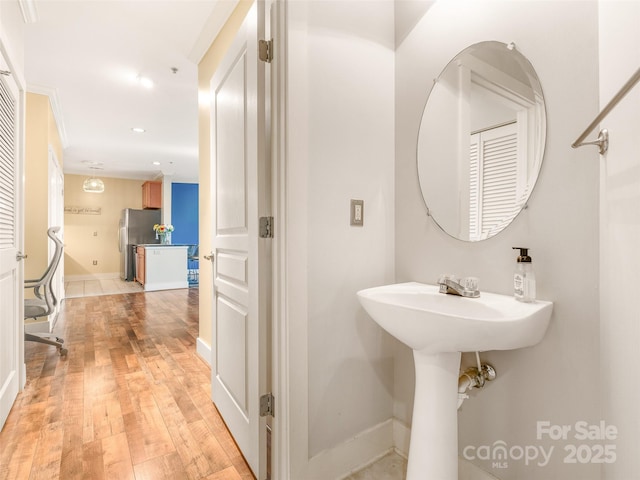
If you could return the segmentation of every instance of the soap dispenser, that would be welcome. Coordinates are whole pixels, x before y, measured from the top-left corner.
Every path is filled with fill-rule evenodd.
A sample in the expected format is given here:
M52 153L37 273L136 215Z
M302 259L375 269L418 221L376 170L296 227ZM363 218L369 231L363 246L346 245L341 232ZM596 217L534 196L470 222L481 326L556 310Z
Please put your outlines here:
M536 298L536 289L535 276L533 270L531 257L528 254L528 248L518 247L512 247L516 250L520 250L520 253L517 259L517 265L514 277L514 295L516 300L524 302L533 302Z

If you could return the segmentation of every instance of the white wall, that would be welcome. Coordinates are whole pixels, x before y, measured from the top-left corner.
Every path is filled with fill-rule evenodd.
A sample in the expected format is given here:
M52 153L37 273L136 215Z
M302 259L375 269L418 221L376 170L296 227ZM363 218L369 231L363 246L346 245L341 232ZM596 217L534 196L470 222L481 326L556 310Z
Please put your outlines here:
M636 253L640 244L640 121L640 85L637 85L618 105L600 125L610 131L611 141L608 153L600 160L601 172L601 271L601 328L602 388L605 412L603 418L618 428L617 462L605 466L605 479L636 479L640 470L640 415L637 410L640 396L640 384L634 380L630 381L629 371L635 369L640 339L640 307L633 292L640 270L640 257ZM640 2L606 2L599 3L600 49L600 104L604 106L640 66ZM631 289L621 289L619 285L630 285ZM598 129L591 136L597 137Z
M389 419L392 415L393 371L391 339L360 309L355 293L362 288L393 282L394 223L393 164L394 148L393 1L345 1L288 2L288 164L287 168L289 313L295 337L308 344L296 347L298 357L293 360L292 389L293 456L303 461L336 448L359 433ZM350 199L364 199L364 227L349 226ZM292 478L331 478L312 468L304 473L294 473Z
M0 1L0 27L2 46L9 54L12 62L14 63L13 69L13 73L19 75L20 80L23 80L24 64L24 23L18 2Z
M396 24L400 40L396 53L396 280L434 283L440 273L449 272L480 277L481 290L511 294L516 255L511 246L530 246L537 278L538 298L554 301L554 313L545 338L538 346L517 351L482 353L482 358L496 367L499 378L464 403L459 415L459 447L490 445L501 440L512 446L556 447L548 466L525 465L523 460L510 460L506 468L492 468L491 461L473 461L501 479L579 478L585 480L600 478L600 464L564 464L566 441L536 440L536 421L545 420L564 425L583 420L593 423L601 418L599 371L598 158L595 149L572 150L570 144L598 112L598 19L596 2L477 1L437 2L407 35L408 25ZM548 126L546 153L541 174L527 209L500 235L480 243L465 243L446 236L426 217L415 175L415 145L422 107L432 81L452 57L469 45L486 40L513 42L537 70L546 99ZM394 415L408 425L411 420L414 379L411 351L398 344L395 359ZM472 355L463 355L463 364L471 364ZM397 2L396 11L403 9L403 2Z
M462 121L458 114L459 108L450 108L461 103L458 97L458 90L461 80L462 73L460 68L452 68L443 73L434 84L434 92L429 96L430 112L442 112L438 115L423 115L421 122L421 129L417 148L422 157L427 160L423 163L425 167L419 171L419 179L422 186L432 192L430 198L434 200L428 205L434 217L439 219L456 218L461 214L461 202L451 202L445 201L460 191L459 169L453 168L439 171L439 175L429 175L424 173L431 168L438 169L443 165L444 159L451 159L456 162L464 160L468 163L468 147L464 158L458 140L468 123L466 119ZM447 223L450 227L458 231L465 226L468 231L468 222L461 222L457 221ZM441 142L431 142L433 138L441 139Z

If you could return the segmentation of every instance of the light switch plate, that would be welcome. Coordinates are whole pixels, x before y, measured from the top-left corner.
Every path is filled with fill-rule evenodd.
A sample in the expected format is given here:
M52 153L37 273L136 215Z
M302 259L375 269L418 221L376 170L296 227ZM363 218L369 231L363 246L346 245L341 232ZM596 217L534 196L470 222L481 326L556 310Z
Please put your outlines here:
M363 226L364 214L364 200L359 200L351 199L350 214L350 226Z

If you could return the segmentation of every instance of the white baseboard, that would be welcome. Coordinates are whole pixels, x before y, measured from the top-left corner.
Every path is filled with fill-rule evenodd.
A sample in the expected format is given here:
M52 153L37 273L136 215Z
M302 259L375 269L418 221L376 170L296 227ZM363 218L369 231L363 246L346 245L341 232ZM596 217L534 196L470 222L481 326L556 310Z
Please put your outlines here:
M341 479L367 466L393 450L393 420L390 419L356 435L352 438L333 448L321 452L309 460L307 478L316 480Z
M196 343L196 353L211 367L211 355L212 353L210 345L206 344L199 336Z
M64 280L65 282L78 281L97 280L101 280L120 279L120 272L112 272L110 273L97 273L93 274L73 275L65 275Z
M397 453L406 459L408 455L410 440L410 435L411 431L409 427L399 420L395 418L393 420L393 441L394 447Z
M358 434L352 438L333 448L321 452L309 460L307 478L311 480L343 479L368 466L393 450L406 459L408 455L410 436L410 428L396 419L390 419ZM498 480L496 477L486 472L464 458L459 457L459 480Z
M183 281L156 282L152 283L147 281L144 285L144 291L146 292L166 290L185 289L189 287L188 283L186 279Z

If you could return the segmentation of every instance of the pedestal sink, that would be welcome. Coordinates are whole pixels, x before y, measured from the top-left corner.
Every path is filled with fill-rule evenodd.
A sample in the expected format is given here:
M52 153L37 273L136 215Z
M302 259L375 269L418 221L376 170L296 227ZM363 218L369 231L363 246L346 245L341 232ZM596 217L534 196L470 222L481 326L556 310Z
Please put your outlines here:
M416 374L415 395L407 475L407 480L458 480L457 391L461 352L516 349L535 345L543 338L551 316L552 302L521 303L510 296L482 292L480 298L467 298L439 293L439 286L411 282L371 288L357 292L359 301L370 316L386 331L413 349Z

